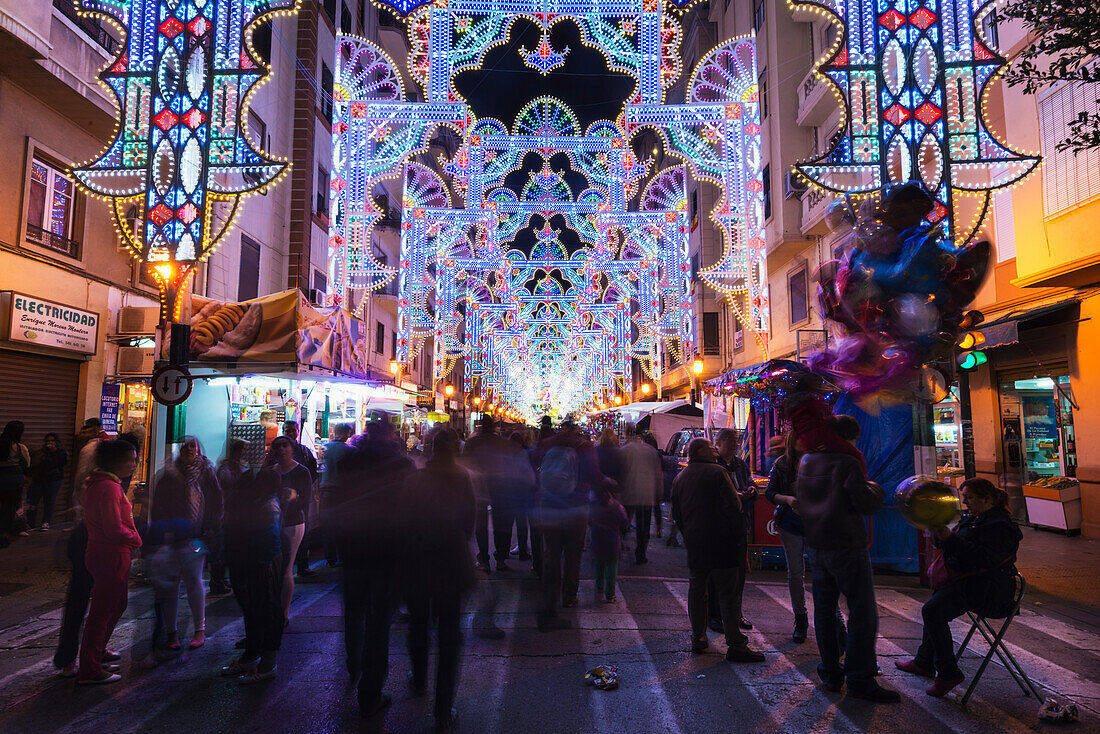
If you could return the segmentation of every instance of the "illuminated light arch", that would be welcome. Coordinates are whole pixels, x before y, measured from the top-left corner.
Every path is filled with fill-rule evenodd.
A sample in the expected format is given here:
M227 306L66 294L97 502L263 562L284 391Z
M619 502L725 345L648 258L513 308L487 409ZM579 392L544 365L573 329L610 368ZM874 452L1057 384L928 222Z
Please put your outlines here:
M997 0L943 0L939 3L820 0L787 0L791 8L813 10L842 25L837 41L814 67L814 73L834 89L844 110L840 135L834 147L817 158L795 166L795 170L811 184L835 193L865 193L892 182L917 179L925 184L938 202L928 221L940 225L959 246L972 240L982 225L992 191L1016 184L1037 167L1041 157L1013 151L991 131L985 109L991 82L1003 73L1006 62L977 31L978 22L993 9ZM968 222L960 216L966 197L975 199L974 213Z
M116 99L120 119L109 145L97 158L70 171L84 192L111 200L117 230L134 258L148 263L160 290L163 320L179 317L179 292L198 263L210 257L232 225L242 198L278 181L290 164L267 154L244 134L242 122L251 93L270 70L251 45L252 29L263 20L297 10L295 0L223 0L215 3L198 0L83 0L77 6L81 13L97 15L113 24L125 38L116 57L98 77ZM140 215L133 231L124 222L125 212L135 206ZM228 208L227 216L219 223L213 208L220 203Z

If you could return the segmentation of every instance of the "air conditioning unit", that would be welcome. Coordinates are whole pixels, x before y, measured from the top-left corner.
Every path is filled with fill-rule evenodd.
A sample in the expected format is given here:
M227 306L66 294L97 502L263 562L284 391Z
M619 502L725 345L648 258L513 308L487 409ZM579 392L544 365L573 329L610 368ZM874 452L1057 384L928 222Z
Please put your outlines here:
M310 289L308 295L310 303L316 306L326 306L327 295L325 291L314 288L315 289Z
M116 374L123 375L148 375L153 372L155 360L155 348L137 347L119 347L116 362Z
M784 199L799 198L808 190L809 186L805 179L800 175L794 171L787 171L785 175L784 194Z
M118 335L150 335L154 334L159 323L159 309L155 307L131 306L123 306L119 311L117 329Z

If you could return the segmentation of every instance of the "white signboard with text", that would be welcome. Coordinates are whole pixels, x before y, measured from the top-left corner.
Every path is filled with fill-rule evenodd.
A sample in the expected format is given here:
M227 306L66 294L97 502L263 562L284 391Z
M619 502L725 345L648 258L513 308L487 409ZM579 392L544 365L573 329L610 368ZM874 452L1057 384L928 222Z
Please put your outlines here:
M10 298L8 339L11 341L91 355L96 353L98 348L99 314L74 308L55 302L11 291Z

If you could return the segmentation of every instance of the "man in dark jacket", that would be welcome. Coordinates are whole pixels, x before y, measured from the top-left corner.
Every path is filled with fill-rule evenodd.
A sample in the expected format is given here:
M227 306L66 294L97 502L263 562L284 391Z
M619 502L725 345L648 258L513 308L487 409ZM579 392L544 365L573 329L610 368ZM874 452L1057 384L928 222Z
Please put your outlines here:
M742 513L747 538L754 530L754 511L757 494L750 467L739 455L739 443L736 430L730 428L720 429L716 436L714 445L718 455L718 461L729 474L742 508ZM716 599L712 597L709 614L711 630L722 631L720 611L717 607ZM753 630L752 624L742 615L737 622L742 630ZM744 576L743 574L738 589L739 598L743 596Z
M381 692L388 673L388 649L393 606L398 596L408 526L402 488L415 466L401 451L396 441L392 424L384 420L369 424L367 440L360 441L355 452L339 463L340 483L335 504L338 551L344 571L344 629L347 667L353 680L358 679L358 699L361 715L368 717L381 713L390 705L390 699Z
M594 446L578 433L575 424L566 420L558 433L540 442L532 460L539 477L536 501L538 523L543 542L543 603L538 622L540 631L570 628L572 623L557 616L558 596L563 607L576 606L584 541L588 521L587 499L590 489L602 486L605 480L598 466L598 458Z
M799 515L802 520L812 568L815 632L821 658L817 671L829 691L840 691L846 678L849 696L876 702L896 702L901 699L897 692L880 686L875 680L877 665L875 647L878 618L864 517L871 515L881 507L884 497L881 488L868 482L862 463L847 453L817 452L804 454L800 462L795 486ZM837 615L840 594L845 597L850 612L845 662L841 667Z
M488 506L492 507L491 523L497 571L509 571L506 562L510 554L511 542L511 528L514 521L513 510L517 500L511 494L509 483L509 469L517 449L512 442L496 433L494 417L486 412L481 418L478 432L466 442L462 455L470 467L479 474L487 493L486 497L478 497L477 518L475 533L478 550L477 565L485 571L489 570L489 553L490 521Z
M283 435L290 439L293 445L293 457L295 461L308 469L312 480L309 496L301 498L301 504L305 518L305 534L299 546L295 561L299 578L312 578L318 574L309 567L310 525L309 514L314 501L315 486L319 478L318 463L313 452L300 442L300 429L297 422L289 420L284 423L283 430Z
M737 624L741 617L741 597L738 591L743 585L746 562L746 533L740 502L727 472L717 461L717 452L705 437L692 440L688 450L689 465L677 475L672 488L672 516L683 535L687 550L690 580L688 603L692 635L692 653L702 653L709 645L706 633L707 623L707 584L712 579L718 596L728 649L725 658L731 662L763 662L765 656L748 648L747 639Z

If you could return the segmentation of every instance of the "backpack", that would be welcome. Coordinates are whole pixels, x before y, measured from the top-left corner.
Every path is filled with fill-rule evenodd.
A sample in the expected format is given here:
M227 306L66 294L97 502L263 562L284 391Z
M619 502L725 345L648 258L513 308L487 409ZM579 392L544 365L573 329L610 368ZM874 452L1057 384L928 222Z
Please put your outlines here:
M554 446L548 450L543 459L539 477L540 488L545 495L560 499L564 499L572 495L576 489L578 477L578 458L577 453L573 448L566 446Z

